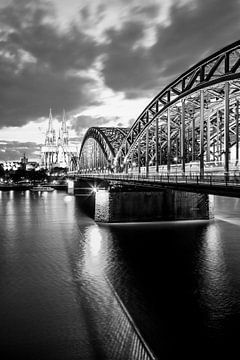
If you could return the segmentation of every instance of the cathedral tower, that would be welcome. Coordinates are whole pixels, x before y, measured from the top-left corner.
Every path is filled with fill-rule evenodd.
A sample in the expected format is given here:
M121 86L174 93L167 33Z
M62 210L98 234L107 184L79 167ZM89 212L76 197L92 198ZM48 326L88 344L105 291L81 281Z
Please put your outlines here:
M41 148L42 166L50 170L55 167L66 168L71 169L72 159L77 156L77 147L69 144L69 135L68 131L65 111L63 111L62 119L59 131L58 139L56 139L56 133L53 127L53 121L52 112L50 108L48 123L48 127L46 132L45 143Z
M56 138L55 133L55 129L54 131L53 126L52 121L53 123L51 108L50 109L49 114L48 129L47 129L45 141L45 145L55 145Z

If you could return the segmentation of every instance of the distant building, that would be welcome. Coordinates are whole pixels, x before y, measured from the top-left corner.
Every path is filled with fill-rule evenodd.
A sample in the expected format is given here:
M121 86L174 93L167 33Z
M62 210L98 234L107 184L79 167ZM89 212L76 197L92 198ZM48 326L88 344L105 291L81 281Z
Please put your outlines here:
M4 161L2 164L2 166L5 172L7 169L7 171L14 170L14 171L20 168L21 166L21 162L13 161Z
M20 163L22 168L25 169L26 169L26 164L28 163L28 159L25 155L25 152L23 156L20 160Z
M77 147L69 144L69 135L67 127L65 112L63 114L61 126L59 130L58 137L56 136L56 132L53 128L53 123L52 114L50 108L48 127L46 134L45 140L45 144L41 148L41 165L45 168L50 170L55 167L67 168L71 169L72 165L72 158L77 157Z
M27 171L32 170L37 170L39 169L39 165L38 162L32 161L28 162L27 161L26 168Z
M3 161L0 165L4 170L5 171L15 171L19 169L30 170L34 170L32 169L39 170L39 163L35 161L28 161L28 159L24 153L22 157L21 156L20 161Z

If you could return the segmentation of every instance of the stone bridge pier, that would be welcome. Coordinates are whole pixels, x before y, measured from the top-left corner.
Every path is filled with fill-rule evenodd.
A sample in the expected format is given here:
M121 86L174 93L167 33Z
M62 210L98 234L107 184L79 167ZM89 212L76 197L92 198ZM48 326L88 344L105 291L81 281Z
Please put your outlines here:
M104 222L117 222L152 221L186 220L207 219L212 218L212 210L210 205L208 195L202 194L179 191L169 189L165 189L161 191L149 191L145 190L141 191L115 191L100 189L96 192L95 203L95 221Z
M121 186L107 182L98 183L83 180L73 182L69 188L69 193L79 194L94 197L95 206L94 215L94 220L98 222L124 222L149 221L191 220L210 219L213 217L213 206L207 194L195 193L164 188L160 190L147 189L138 187Z

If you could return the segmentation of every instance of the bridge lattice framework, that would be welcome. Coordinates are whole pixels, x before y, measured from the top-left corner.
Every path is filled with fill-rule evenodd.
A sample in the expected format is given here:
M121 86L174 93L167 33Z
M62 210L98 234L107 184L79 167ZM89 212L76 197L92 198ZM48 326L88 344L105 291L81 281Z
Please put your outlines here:
M237 41L204 59L188 70L167 86L149 103L130 128L89 128L82 142L79 157L79 172L104 171L143 173L165 171L170 172L178 167L184 175L189 164L194 166L197 164L200 175L204 175L206 165L212 162L216 164L222 164L224 173L228 175L232 159L237 166L239 159L239 114L240 92L240 41Z

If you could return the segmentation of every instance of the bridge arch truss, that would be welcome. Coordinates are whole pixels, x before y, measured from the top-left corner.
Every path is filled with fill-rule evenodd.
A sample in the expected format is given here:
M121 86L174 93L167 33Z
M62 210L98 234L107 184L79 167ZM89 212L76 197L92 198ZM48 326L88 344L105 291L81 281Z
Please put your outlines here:
M117 152L126 136L130 128L99 127L90 127L87 131L83 139L80 150L79 155L79 170L85 172L99 172L113 171L113 162Z
M116 172L122 171L140 173L158 172L163 170L169 173L178 168L183 175L190 166L197 166L199 171L202 176L210 164L222 164L224 174L228 174L233 160L238 165L239 157L239 126L240 82L240 41L237 41L201 61L180 76L157 95L144 110L134 123L124 138L113 159L114 168Z

